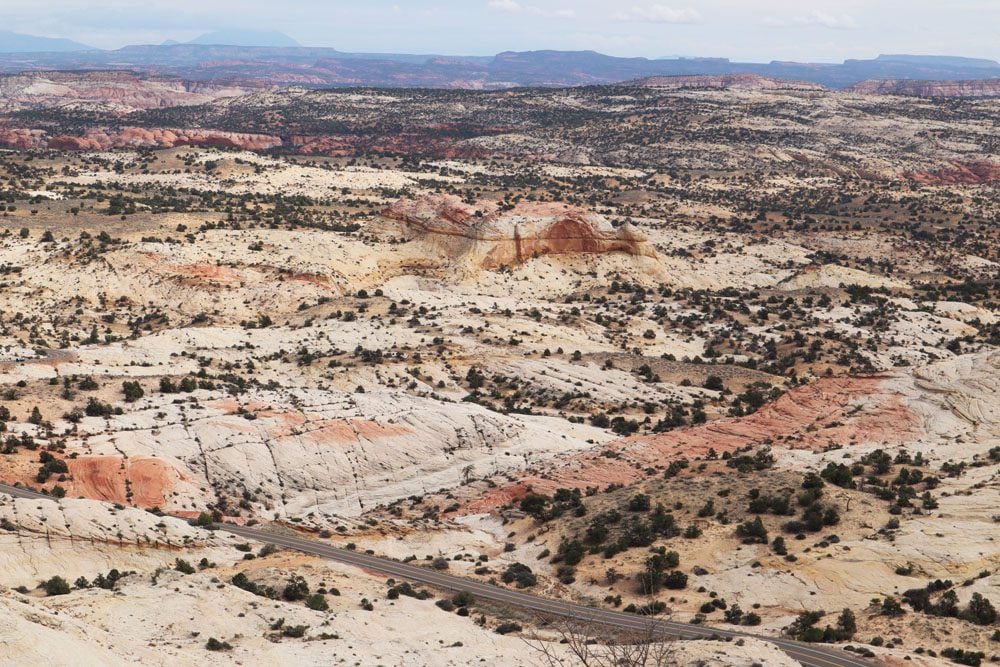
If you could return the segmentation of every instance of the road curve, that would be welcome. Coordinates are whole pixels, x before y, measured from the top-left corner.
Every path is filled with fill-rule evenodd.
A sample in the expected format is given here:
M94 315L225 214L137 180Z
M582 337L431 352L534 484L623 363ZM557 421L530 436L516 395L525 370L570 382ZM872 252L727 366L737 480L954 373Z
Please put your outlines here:
M806 667L872 667L876 662L846 653L837 648L812 645L785 639L661 620L653 620L637 615L546 598L448 574L428 568L340 548L314 540L266 531L259 528L217 523L216 528L250 540L268 543L370 570L401 579L456 592L466 591L479 598L538 613L568 618L592 624L619 629L642 632L649 631L651 622L664 636L685 639L702 639L716 637L733 638L748 637L770 642ZM49 496L22 488L0 484L0 492L21 498L55 500Z

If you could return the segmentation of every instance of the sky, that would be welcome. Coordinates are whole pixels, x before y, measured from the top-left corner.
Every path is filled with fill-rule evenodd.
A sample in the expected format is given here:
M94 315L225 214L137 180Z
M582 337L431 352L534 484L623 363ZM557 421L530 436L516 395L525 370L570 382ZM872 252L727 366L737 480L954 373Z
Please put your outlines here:
M1000 0L403 0L112 0L0 0L0 27L22 33L68 38L102 48L117 48L128 44L159 43L167 39L185 41L210 30L237 28L281 31L304 44L357 52L430 53L449 55L489 55L508 50L594 50L618 56L714 56L754 62L785 60L837 63L847 58L872 58L880 53L943 54L1000 59Z

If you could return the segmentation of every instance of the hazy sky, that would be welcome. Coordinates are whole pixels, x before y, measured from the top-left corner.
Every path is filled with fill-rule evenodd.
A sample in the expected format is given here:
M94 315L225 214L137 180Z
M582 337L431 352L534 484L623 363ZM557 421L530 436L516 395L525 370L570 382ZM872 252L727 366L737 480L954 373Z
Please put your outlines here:
M0 0L0 28L28 33L71 38L106 49L137 43L159 43L168 38L184 41L206 31L224 28L272 29L282 31L306 45L357 51L486 55L505 50L558 49L592 49L615 55L668 56L719 56L755 61L776 59L826 61L871 57L880 53L950 54L1000 59L1000 0L397 0L287 0L277 1L197 0L51 0Z

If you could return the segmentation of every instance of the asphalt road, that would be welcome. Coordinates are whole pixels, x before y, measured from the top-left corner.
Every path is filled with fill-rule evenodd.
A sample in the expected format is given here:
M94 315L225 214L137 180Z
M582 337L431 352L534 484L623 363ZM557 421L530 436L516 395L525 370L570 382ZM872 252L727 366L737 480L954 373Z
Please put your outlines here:
M648 631L652 622L656 632L668 637L687 639L718 637L734 638L751 637L769 642L806 667L870 667L878 663L846 652L839 648L807 644L785 639L661 620L652 621L646 617L540 597L526 592L508 589L452 575L428 568L340 548L314 540L266 531L259 528L218 523L217 528L247 539L276 545L359 567L393 577L455 592L466 591L478 598L542 614L574 619L583 623L643 633ZM53 500L49 496L0 483L0 492L23 498Z

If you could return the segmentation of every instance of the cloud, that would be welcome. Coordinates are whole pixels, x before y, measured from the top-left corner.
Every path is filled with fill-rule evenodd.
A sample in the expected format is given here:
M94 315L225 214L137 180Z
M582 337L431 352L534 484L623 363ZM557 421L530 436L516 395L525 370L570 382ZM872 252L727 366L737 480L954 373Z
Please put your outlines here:
M629 11L620 13L615 16L616 20L622 21L673 24L688 24L700 22L702 16L695 9L689 8L676 9L660 4L654 4L648 7L634 6Z
M853 17L845 13L839 14L834 14L819 10L814 10L808 14L788 19L767 18L762 22L766 25L774 27L790 27L813 26L823 27L831 29L851 29L856 28L857 24Z
M488 8L493 11L515 14L528 14L538 16L545 16L559 18L575 18L576 12L571 9L559 9L549 10L531 5L525 5L520 3L515 0L489 0L488 4Z
M514 0L490 0L488 4L488 8L493 11L498 11L512 13L519 13L524 9L519 3Z

